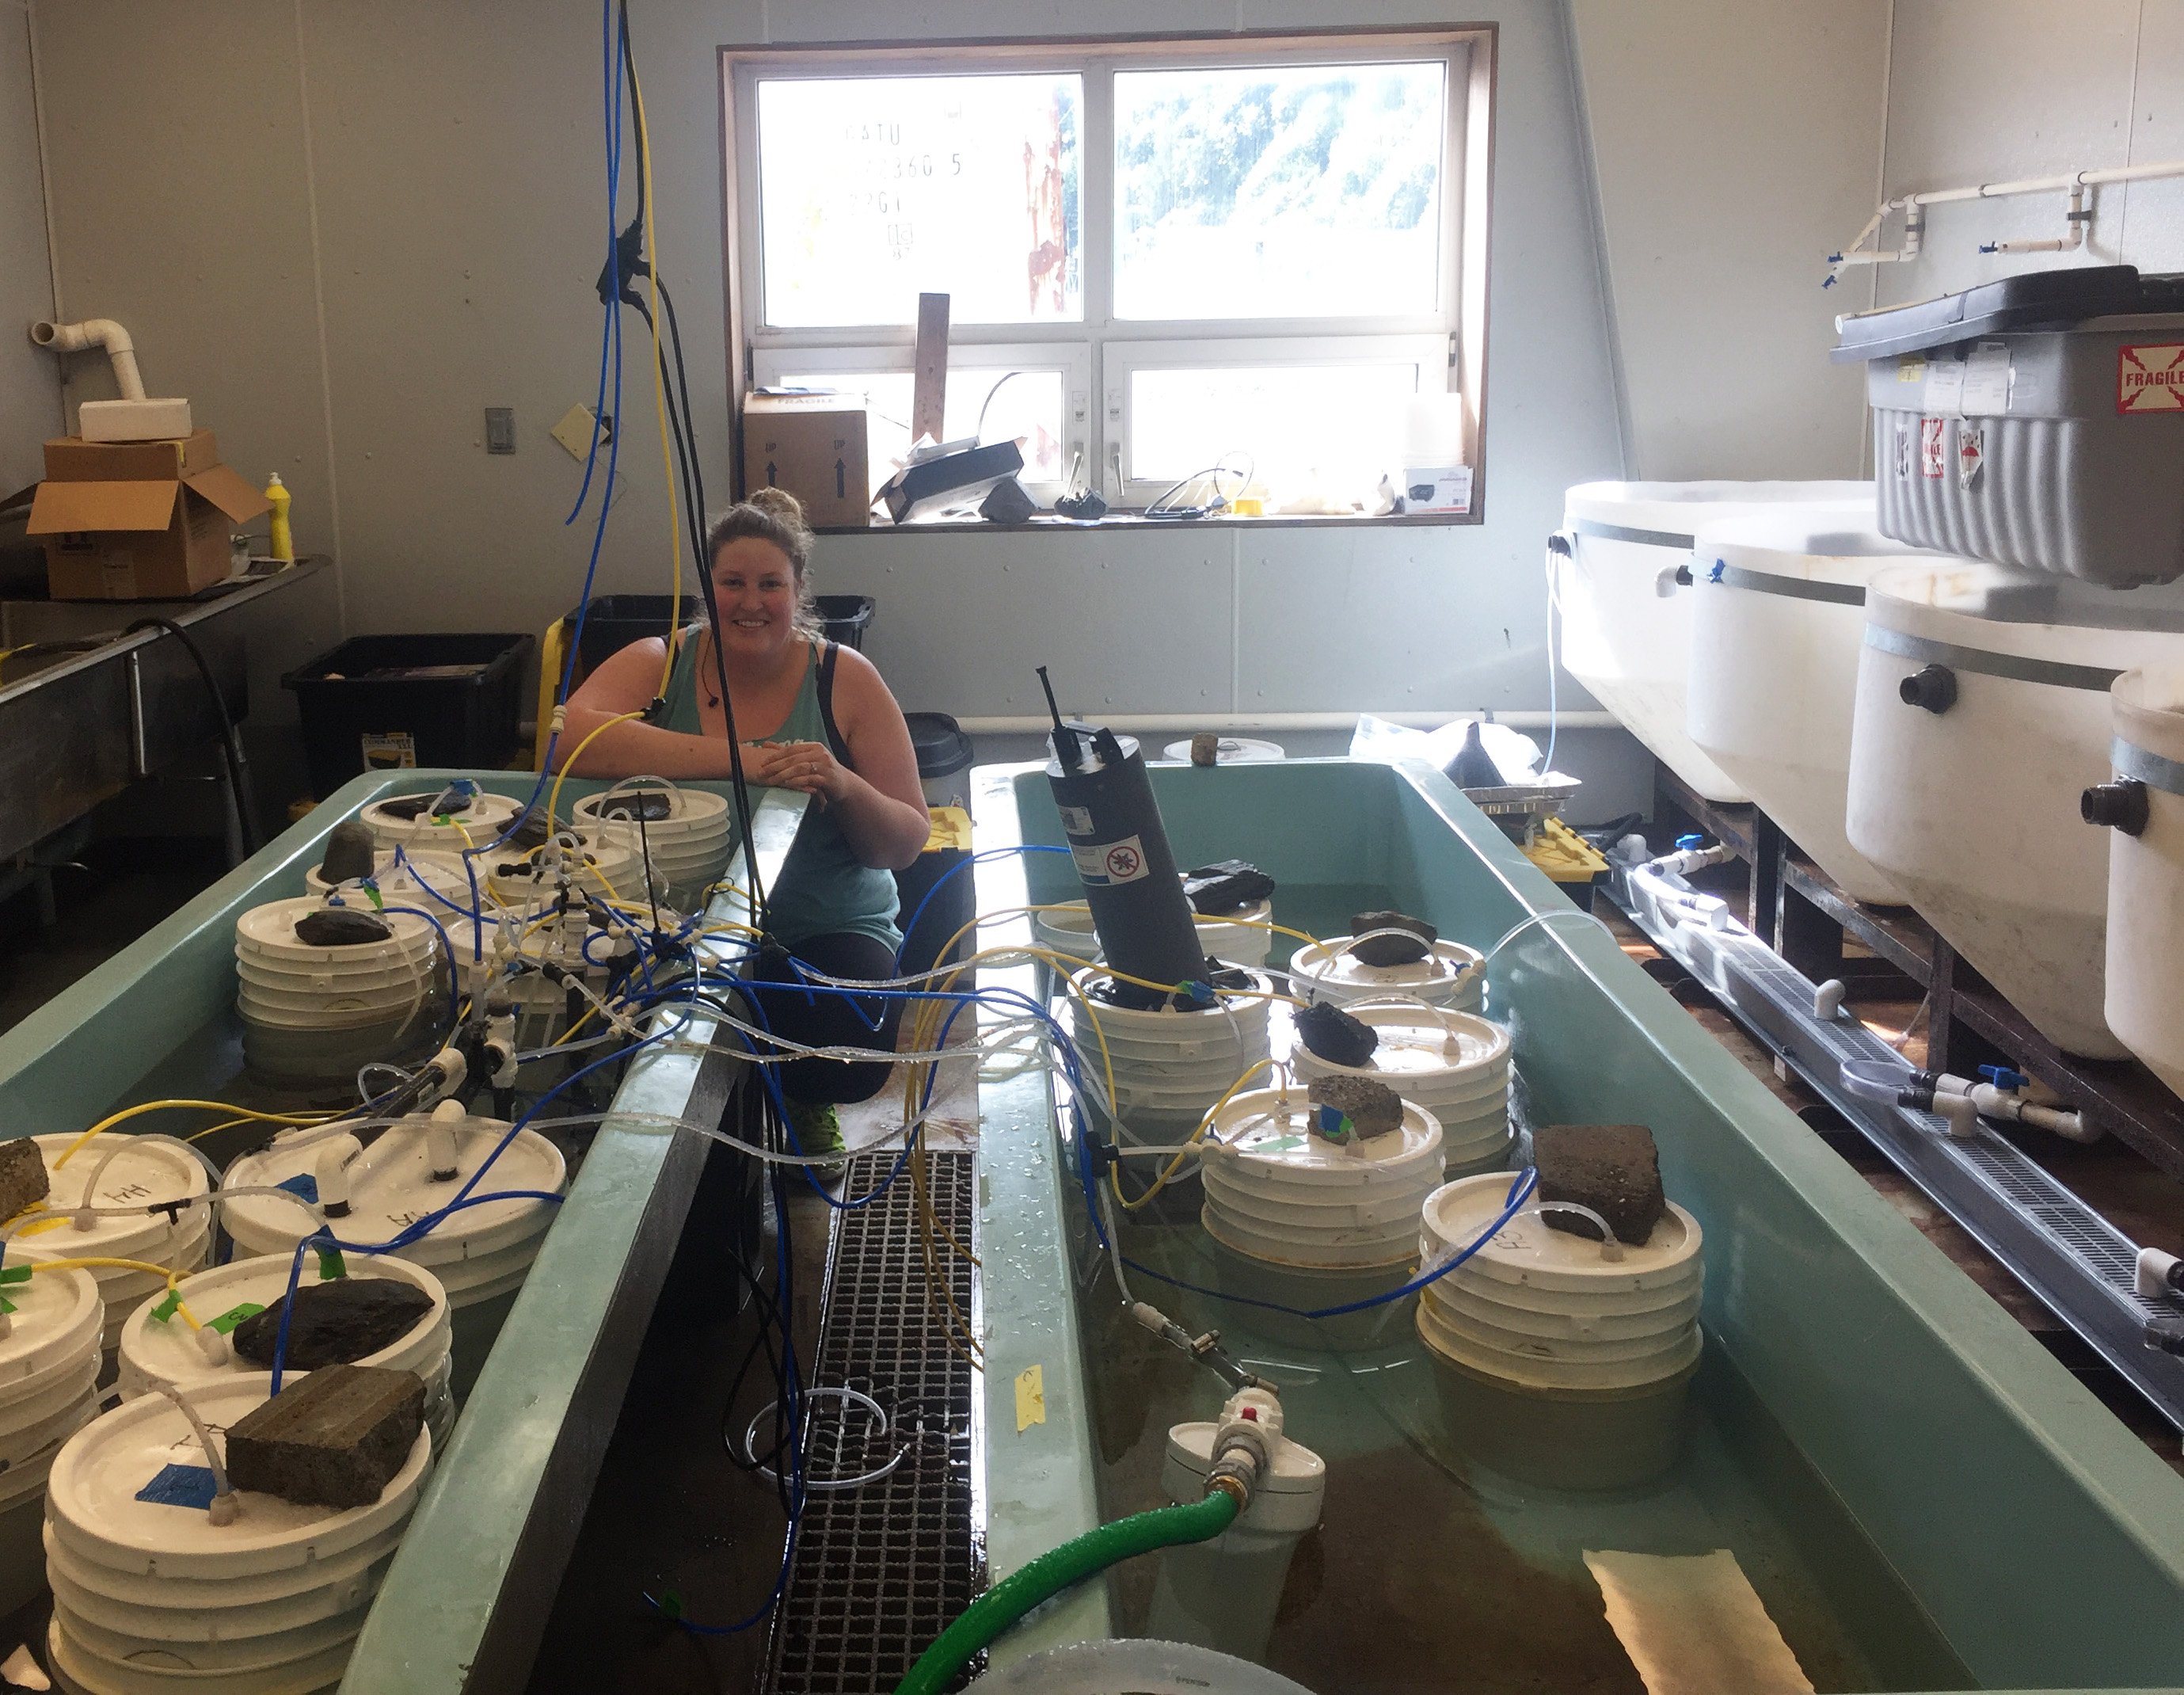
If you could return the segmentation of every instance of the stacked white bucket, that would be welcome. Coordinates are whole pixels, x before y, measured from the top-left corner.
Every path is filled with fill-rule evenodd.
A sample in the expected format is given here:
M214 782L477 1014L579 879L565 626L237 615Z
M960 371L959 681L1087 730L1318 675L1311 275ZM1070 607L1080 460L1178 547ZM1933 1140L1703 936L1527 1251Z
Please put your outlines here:
M1794 507L1708 523L1699 529L1693 564L1691 663L1687 710L1690 736L1838 885L1857 900L1889 905L1903 898L1891 882L1847 840L1845 819L1867 584L1881 571L1916 561L1942 562L1938 555L1919 553L1835 510Z
M1141 1139L1152 1141L1189 1135L1228 1090L1269 1055L1270 985L1264 978L1252 975L1251 993L1227 993L1216 1006L1178 1010L1173 1001L1150 1011L1126 1008L1097 998L1093 992L1106 974L1096 967L1078 972L1073 979L1079 992L1070 998L1073 1040L1089 1079L1103 1089L1112 1068L1117 1117Z
M1210 1238L1237 1259L1220 1263L1229 1291L1309 1313L1399 1288L1415 1258L1418 1211L1443 1176L1442 1131L1430 1112L1406 1101L1399 1128L1373 1138L1332 1141L1313 1129L1319 1110L1300 1086L1241 1094L1220 1108L1201 1146L1204 1196L1200 1221ZM1371 1330L1385 1309L1368 1309L1357 1327Z
M2114 774L2119 780L2142 784L2146 813L2142 828L2109 831L2109 919L2106 947L2106 1019L2113 1032L2174 1091L2184 1096L2184 665L2126 673L2112 685Z
M1290 1059L1296 1078L1303 1084L1326 1076L1347 1076L1375 1080L1430 1113L1440 1127L1446 1176L1450 1179L1504 1168L1509 1153L1510 1039L1507 1030L1481 1018L1402 998L1351 1002L1343 1010L1373 1029L1379 1043L1366 1065L1356 1068L1331 1064L1297 1041Z
M1435 941L1429 956L1407 964L1373 966L1357 957L1354 950L1361 938L1340 936L1297 948L1287 969L1298 995L1309 1003L1324 1000L1346 1008L1360 1001L1395 996L1456 1011L1476 1013L1484 1006L1485 979L1485 959L1478 951L1445 939Z
M488 867L488 885L496 901L519 910L543 906L552 897L565 871L573 886L601 899L637 902L645 895L643 862L634 827L612 821L558 826L553 837L536 850L519 850L511 844L480 858Z
M415 906L446 923L472 909L471 869L459 855L420 849L382 848L376 853L373 881L383 901L388 906ZM324 877L321 866L312 866L305 873L306 893L322 898L337 887ZM482 895L486 873L478 869L478 887Z
M339 1240L370 1246L392 1241L418 1218L437 1212L451 1202L510 1132L504 1121L465 1116L455 1103L443 1103L431 1118L416 1114L386 1129L362 1152L349 1135L285 1135L263 1152L243 1157L228 1168L224 1187L235 1190L295 1184L314 1196L320 1183L340 1180L348 1189L348 1213L328 1221L320 1203L262 1195L238 1196L223 1204L223 1224L243 1254L289 1256L298 1241L327 1226ZM399 1257L427 1268L443 1287L452 1313L456 1365L453 1391L459 1402L466 1393L559 1208L546 1200L509 1197L467 1205L398 1252ZM561 1153L545 1137L526 1129L518 1133L470 1191L471 1196L559 1194L567 1175ZM453 1138L453 1177L435 1178L433 1166L446 1154L434 1130Z
M1659 1471L1674 1455L1684 1392L1702 1351L1699 1316L1703 1285L1701 1229L1689 1213L1671 1202L1646 1241L1610 1252L1601 1241L1551 1228L1536 1211L1523 1209L1464 1262L1423 1289L1416 1313L1418 1336L1456 1379L1443 1380L1444 1405L1504 1469L1584 1484L1615 1484ZM1422 1274L1429 1273L1481 1237L1507 1207L1514 1179L1497 1173L1456 1181L1433 1193L1423 1208L1418 1246Z
M1733 803L1747 798L1736 783L1693 741L1686 728L1686 688L1692 653L1692 592L1676 575L1690 566L1696 531L1709 522L1791 504L1836 507L1849 524L1872 526L1875 493L1870 482L1592 482L1568 490L1560 545L1569 552L1551 559L1564 666L1646 747L1703 797Z
M662 784L659 779L638 778L577 802L572 811L579 826L588 832L626 812L623 821L649 853L660 899L683 911L694 911L727 867L732 848L733 822L728 800L710 791ZM639 831L633 810L641 804L656 806L664 800L668 810L665 817L646 817ZM622 890L627 899L643 898L642 878L637 891Z
M2121 1057L2128 1051L2103 1018L2109 844L2077 821L2082 790L2109 778L2113 733L2109 685L2123 670L2184 662L2184 583L2125 591L1966 561L1882 571L1868 588L1847 803L1847 836L1956 951L2060 1049L2092 1057Z
M358 815L382 847L456 855L470 848L483 849L504 833L523 811L523 802L504 795L479 792L462 809L445 813L423 813L410 818L400 815L415 798L384 800L368 804Z
M298 922L329 906L320 898L309 895L269 903L247 911L237 920L235 948L239 981L237 1010L243 1028L244 1057L253 1069L267 1076L316 1079L348 1075L366 1061L393 1058L423 1045L444 1013L448 984L434 922L406 912L375 913L392 932L387 939L335 945L306 944L295 934ZM354 894L344 900L345 910L373 914L369 900Z
M35 1222L14 1235L9 1250L14 1259L115 1258L193 1272L205 1263L211 1243L210 1175L189 1147L170 1138L109 1130L75 1147L79 1136L64 1132L34 1137L48 1170L49 1191L45 1206L59 1221L48 1226ZM102 1302L101 1347L114 1349L128 1318L146 1298L165 1291L166 1279L158 1273L100 1266L92 1269ZM71 1209L85 1207L125 1210L88 1218L89 1229L77 1229ZM189 1202L170 1215L142 1210L156 1202Z
M45 1548L55 1609L47 1645L63 1688L103 1695L143 1695L198 1690L298 1695L338 1684L373 1597L407 1526L432 1458L432 1435L421 1430L405 1464L373 1504L346 1509L294 1504L266 1493L243 1492L237 1516L220 1526L202 1508L137 1498L168 1466L204 1467L204 1452L183 1413L163 1395L130 1402L76 1433L53 1463L48 1482ZM231 1428L269 1396L268 1373L203 1379L181 1391L199 1418L215 1432Z
M64 1441L97 1415L103 1307L98 1285L88 1270L71 1268L35 1272L28 1280L0 1286L13 1306L7 1335L0 1339L0 1610L12 1611L35 1595L42 1582L43 1564L40 1543L43 1489L49 1468ZM27 1257L18 1250L11 1256L20 1265Z
M350 1254L343 1259L346 1277L364 1280L385 1280L406 1285L424 1293L432 1304L407 1333L382 1349L353 1362L359 1365L412 1371L426 1384L426 1415L437 1443L443 1444L453 1426L454 1411L449 1386L453 1333L449 1298L438 1279L425 1268L392 1255ZM262 1369L237 1356L225 1335L212 1358L179 1314L158 1317L164 1301L147 1301L129 1319L120 1337L118 1389L125 1402L213 1375L248 1375ZM201 1324L207 1325L245 1303L260 1309L273 1307L287 1294L292 1255L267 1255L237 1260L181 1280L176 1291ZM323 1281L319 1255L306 1252L298 1287L312 1288Z
M1195 921L1201 948L1206 955L1221 962L1253 967L1265 965L1270 953L1273 904L1270 899L1259 900L1230 913L1216 916L1195 915ZM1070 959L1097 963L1103 956L1087 902L1072 902L1033 912L1031 918L1035 946Z

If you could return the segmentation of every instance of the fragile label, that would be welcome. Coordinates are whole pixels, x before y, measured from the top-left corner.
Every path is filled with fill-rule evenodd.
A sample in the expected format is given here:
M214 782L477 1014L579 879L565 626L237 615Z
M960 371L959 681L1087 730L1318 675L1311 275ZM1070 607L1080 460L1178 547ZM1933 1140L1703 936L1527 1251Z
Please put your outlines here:
M2120 415L2184 411L2184 343L2126 345L2119 349L2116 410Z
M415 768L417 763L414 735L406 731L378 734L365 733L360 738L361 756L365 770Z
M1960 410L1966 415L1998 415L2008 411L2011 391L2011 358L2008 344L2001 342L1978 343L1966 361L1960 399Z
M1146 857L1140 837L1134 834L1114 843L1072 846L1071 850L1082 880L1088 884L1103 886L1121 884L1141 879L1147 875Z
M1066 833L1074 835L1089 835L1095 828L1089 809L1067 805L1058 805L1060 817Z
M1973 486L1983 463L1984 427L1977 425L1960 423L1958 431L1958 477L1960 489L1968 490Z
M1946 473L1947 451L1945 439L1946 420L1936 417L1923 417L1920 421L1920 473L1926 479L1941 479Z

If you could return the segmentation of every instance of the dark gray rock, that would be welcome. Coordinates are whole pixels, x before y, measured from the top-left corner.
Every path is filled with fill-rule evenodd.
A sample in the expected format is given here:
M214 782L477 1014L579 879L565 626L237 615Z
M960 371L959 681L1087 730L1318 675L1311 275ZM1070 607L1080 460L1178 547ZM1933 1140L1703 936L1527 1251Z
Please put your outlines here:
M1607 1218L1618 1241L1633 1246L1644 1244L1666 1209L1655 1140L1648 1127L1638 1124L1541 1126L1534 1130L1534 1162L1538 1174L1537 1199L1583 1204ZM1599 1240L1598 1228L1580 1215L1548 1211L1541 1216L1551 1228L1592 1240Z
M337 1364L287 1380L280 1394L255 1408L226 1431L226 1466L234 1488L269 1492L296 1504L319 1504L344 1508L373 1503L406 1462L423 1420L424 1384L411 1372Z
M432 1302L425 1291L410 1284L389 1278L347 1278L299 1288L295 1294L284 1368L304 1372L337 1363L354 1363L389 1347L410 1332L431 1310ZM237 1326L231 1337L237 1355L262 1367L271 1366L283 1312L292 1304L286 1297Z
M1414 941L1401 936L1382 936L1358 944L1351 950L1351 956L1365 964L1376 967L1399 966L1425 959L1439 935L1430 923L1397 912L1382 911L1353 915L1350 934L1355 936L1381 929L1406 929L1419 939Z
M1312 1053L1326 1062L1353 1068L1368 1065L1379 1043L1375 1029L1329 1001L1320 1001L1296 1013L1294 1023L1300 1039Z
M376 868L376 842L370 828L354 817L336 824L329 834L320 868L321 876L332 884L372 877Z
M342 946L386 942L392 938L392 927L382 917L356 906L326 907L309 912L295 923L293 930L298 940L312 946Z
M0 1219L10 1218L36 1202L44 1200L50 1191L50 1178L43 1157L35 1142L26 1135L0 1141Z

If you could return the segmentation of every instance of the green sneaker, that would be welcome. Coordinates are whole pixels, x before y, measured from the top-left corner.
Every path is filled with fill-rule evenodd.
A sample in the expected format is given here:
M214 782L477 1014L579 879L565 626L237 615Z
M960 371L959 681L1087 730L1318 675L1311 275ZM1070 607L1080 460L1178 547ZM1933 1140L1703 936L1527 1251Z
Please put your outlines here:
M788 1123L797 1147L805 1157L840 1156L845 1152L845 1140L833 1103L807 1103L791 1099L787 1103ZM839 1157L814 1166L816 1174L830 1177L840 1174L845 1162Z

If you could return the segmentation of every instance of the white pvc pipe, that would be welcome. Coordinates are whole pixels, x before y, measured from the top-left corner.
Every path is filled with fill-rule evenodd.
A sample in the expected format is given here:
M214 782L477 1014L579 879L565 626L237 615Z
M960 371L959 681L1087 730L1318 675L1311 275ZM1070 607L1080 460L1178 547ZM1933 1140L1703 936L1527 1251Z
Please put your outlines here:
M110 360L122 399L140 402L147 398L136 364L131 338L122 325L108 319L92 319L73 323L34 322L29 329L33 343L63 354L103 348Z
M1837 270L1847 265L1893 262L1918 256L1919 237L1908 228L1901 250L1859 252L1858 246L1877 231L1881 221L1892 212L1903 211L1919 222L1921 208L1933 205L2045 192L2069 192L2074 196L2074 215L2080 209L2075 201L2086 189L2103 185L2184 176L2184 160L2170 160L1919 192L1885 202L1847 249L1830 255L1829 263ZM2010 243L2001 246L2003 251L2072 250L2082 243L2067 238L2056 243ZM2081 230L2081 220L2072 217L2073 232Z
M1212 715L1132 714L1102 716L1100 723L1124 733L1210 733L1231 734L1257 730L1339 730L1353 728L1360 714L1355 711ZM1490 722L1515 729L1546 729L1552 722L1563 731L1621 728L1619 721L1608 712L1596 711L1550 712L1542 710L1495 711ZM1043 715L959 716L957 723L967 734L1037 733L1051 730L1051 719ZM1484 711L1475 710L1425 713L1375 712L1373 716L1405 728L1430 729L1470 720L1487 721Z

